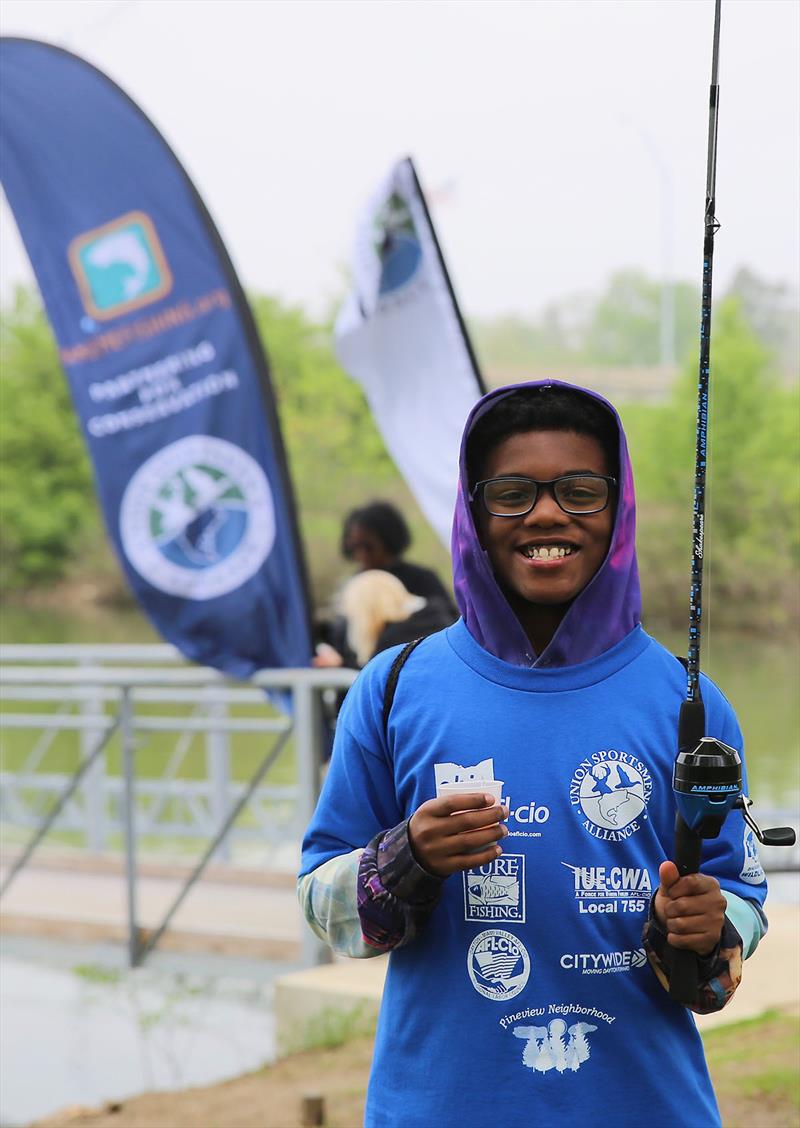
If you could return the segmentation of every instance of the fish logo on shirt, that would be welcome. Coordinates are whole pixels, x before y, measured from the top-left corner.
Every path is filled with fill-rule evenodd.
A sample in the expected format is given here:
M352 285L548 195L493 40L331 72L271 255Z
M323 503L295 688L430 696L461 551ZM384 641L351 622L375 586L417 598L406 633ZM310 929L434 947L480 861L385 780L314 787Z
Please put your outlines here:
M526 917L525 892L525 855L504 853L500 857L463 873L465 920L484 921L498 923L505 921L517 921L524 924Z

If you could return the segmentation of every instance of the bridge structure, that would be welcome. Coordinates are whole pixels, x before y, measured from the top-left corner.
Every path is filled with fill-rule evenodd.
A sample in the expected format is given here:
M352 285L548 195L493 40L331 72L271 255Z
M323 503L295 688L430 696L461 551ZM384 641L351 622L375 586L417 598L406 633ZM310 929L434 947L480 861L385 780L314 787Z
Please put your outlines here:
M0 797L3 846L0 862L1 925L6 933L124 941L130 966L141 965L155 949L219 950L246 957L286 959L311 965L326 961L327 952L301 921L293 890L301 838L318 797L329 735L324 719L325 700L348 688L357 674L351 670L282 669L260 671L245 683L232 681L216 670L190 665L169 645L0 645L0 730L3 745Z

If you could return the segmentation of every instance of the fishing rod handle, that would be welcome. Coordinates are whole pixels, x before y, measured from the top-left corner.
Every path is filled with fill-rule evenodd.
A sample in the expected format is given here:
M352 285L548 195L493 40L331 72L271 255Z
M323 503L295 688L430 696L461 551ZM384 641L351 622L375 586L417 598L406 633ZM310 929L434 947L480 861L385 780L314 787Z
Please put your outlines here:
M668 944L671 961L669 995L677 1002L687 1005L691 1005L697 1002L698 988L698 974L697 955L690 950L674 948ZM675 824L675 855L674 860L681 876L698 872L700 867L702 844L702 839L688 827L682 816L678 812Z
M681 877L693 873L699 872L701 859L702 843L702 838L688 826L680 813L676 813L674 849L674 861Z

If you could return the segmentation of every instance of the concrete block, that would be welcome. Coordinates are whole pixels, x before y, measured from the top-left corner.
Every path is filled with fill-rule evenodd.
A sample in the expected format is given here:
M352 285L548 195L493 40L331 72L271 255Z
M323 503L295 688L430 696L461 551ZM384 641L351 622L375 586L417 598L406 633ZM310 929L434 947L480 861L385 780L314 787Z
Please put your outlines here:
M276 1053L281 1056L301 1050L336 1045L373 1031L380 1005L389 956L378 956L368 959L341 959L334 963L287 974L277 979L275 985Z

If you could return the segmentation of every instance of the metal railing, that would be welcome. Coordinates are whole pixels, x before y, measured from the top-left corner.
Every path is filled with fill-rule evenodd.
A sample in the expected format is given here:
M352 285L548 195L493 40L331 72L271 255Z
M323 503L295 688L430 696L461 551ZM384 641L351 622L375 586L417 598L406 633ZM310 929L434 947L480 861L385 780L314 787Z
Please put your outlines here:
M234 682L212 669L189 666L172 646L0 645L0 732L33 734L32 746L16 753L16 764L0 773L0 817L7 826L31 833L7 873L0 894L8 888L50 832L80 835L89 851L100 854L117 840L126 860L128 959L135 966L153 949L210 860L231 862L235 846L257 843L269 850L300 839L317 803L323 754L322 695L346 689L356 677L354 670L262 670L246 683ZM190 839L202 843L200 856L159 925L147 934L138 926L137 861L143 840L173 841ZM800 869L800 845L792 849L764 848L761 856L767 870ZM762 826L780 822L797 823L797 814L761 805L757 815ZM269 776L292 741L294 778L277 782ZM305 928L303 946L305 962L318 963L326 957L324 946ZM187 757L197 754L197 740L204 740L204 771L187 772ZM70 761L69 770L43 770L48 756L58 753L61 740L60 759ZM291 705L284 714L271 705L267 692L287 694ZM143 770L148 741L161 740L159 750L149 752L150 773ZM244 753L249 764L247 772L233 770ZM250 749L237 748L236 741L251 740ZM262 739L272 744L253 749Z
M215 670L187 665L170 646L13 646L0 646L0 730L39 733L32 746L16 754L16 769L0 771L0 815L6 825L33 831L0 887L2 896L50 831L81 833L89 850L101 853L115 835L122 838L126 871L128 952L131 965L139 964L158 942L190 890L211 859L230 861L232 842L245 841L276 845L290 839L297 842L311 817L319 791L325 732L321 712L321 694L346 689L355 677L354 670L262 670L245 683L233 682ZM137 920L137 854L143 837L206 839L204 851L157 927L145 935ZM291 740L294 747L294 779L277 784L267 778ZM188 779L184 767L197 737L205 737L205 771ZM248 772L232 772L231 738L249 737ZM158 734L162 745L148 759L162 768L155 776L141 771L145 742ZM304 958L310 964L325 958L319 942L305 929ZM42 771L46 756L73 759L68 771ZM286 713L270 705L268 693L288 698ZM251 746L262 737L272 741L266 749ZM117 774L110 769L112 751L120 764Z

